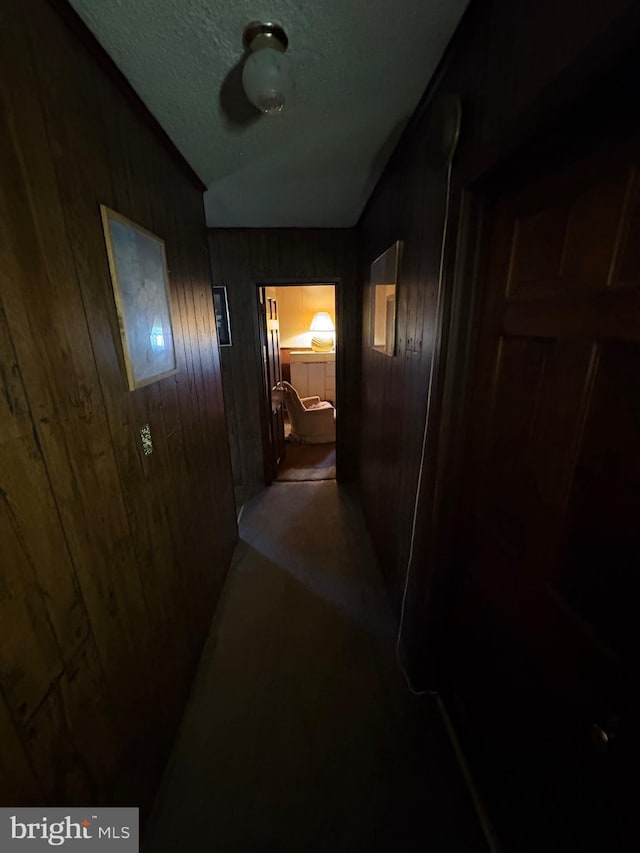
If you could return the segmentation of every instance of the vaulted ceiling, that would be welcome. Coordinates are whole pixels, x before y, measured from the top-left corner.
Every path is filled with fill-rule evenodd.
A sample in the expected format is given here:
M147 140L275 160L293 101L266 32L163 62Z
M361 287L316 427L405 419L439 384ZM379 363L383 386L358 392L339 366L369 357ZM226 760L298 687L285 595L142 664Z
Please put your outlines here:
M208 188L205 198L207 220L210 226L276 227L345 227L355 224L404 126L414 110L467 4L467 0L268 0L233 0L70 0L75 8ZM238 79L243 54L242 35L245 25L254 20L276 21L286 29L295 81L294 95L283 114L270 117L242 110Z

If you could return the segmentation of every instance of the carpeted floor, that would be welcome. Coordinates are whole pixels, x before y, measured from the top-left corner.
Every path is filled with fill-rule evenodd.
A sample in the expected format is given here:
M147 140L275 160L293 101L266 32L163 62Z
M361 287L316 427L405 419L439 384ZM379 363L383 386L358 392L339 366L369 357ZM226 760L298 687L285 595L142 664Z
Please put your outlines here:
M240 523L240 540L148 832L145 853L348 853L425 853L479 853L487 848L435 703L430 697L411 697L394 660L395 624L358 505L349 491L333 482L275 483L246 504Z
M287 441L285 457L281 464L276 481L281 482L289 482L335 480L336 476L336 443L318 445L298 444Z

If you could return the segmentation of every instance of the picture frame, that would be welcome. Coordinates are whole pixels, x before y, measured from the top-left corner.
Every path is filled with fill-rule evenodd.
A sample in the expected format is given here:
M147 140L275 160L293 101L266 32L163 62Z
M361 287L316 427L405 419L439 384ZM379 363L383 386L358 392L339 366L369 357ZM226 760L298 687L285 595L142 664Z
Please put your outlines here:
M177 364L169 296L169 281L164 240L105 205L100 205L101 215L110 273L119 326L125 371L129 390L133 391L176 373L178 369Z
M396 311L396 295L398 276L403 245L402 241L398 240L371 263L370 291L371 295L371 301L369 329L369 342L371 347L385 356L392 357L396 355L396 326L397 322Z
M226 286L212 286L214 307L219 345L222 347L227 347L232 345L231 331Z

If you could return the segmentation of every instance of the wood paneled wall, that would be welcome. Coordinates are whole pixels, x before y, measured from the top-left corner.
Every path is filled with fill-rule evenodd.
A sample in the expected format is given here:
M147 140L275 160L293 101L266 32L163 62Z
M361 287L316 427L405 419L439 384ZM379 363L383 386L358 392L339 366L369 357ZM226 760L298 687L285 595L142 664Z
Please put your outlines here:
M379 182L359 223L360 277L364 283L362 328L369 328L369 264L397 239L405 241L397 301L397 355L392 360L371 349L363 337L362 422L359 477L366 517L392 597L399 607L406 570L428 399L429 421L406 634L414 634L413 649L435 648L428 630L442 608L434 587L442 536L457 503L456 441L462 429L465 373L473 306L472 277L480 219L475 216L471 186L526 139L536 125L559 114L599 72L599 66L637 34L638 8L629 0L597 0L586 5L578 0L558 4L548 0L533 4L520 0L473 1L423 100ZM464 111L460 146L453 164L443 295L437 314L437 291L446 194L446 173L430 169L427 158L430 102L439 94L459 93Z
M0 803L148 805L168 754L237 536L201 191L144 114L97 59L90 45L44 0L4 0L0 25L0 618ZM98 204L110 206L166 239L179 373L135 392L128 392ZM151 457L142 455L138 430L149 423L155 448Z
M211 264L213 283L227 286L233 346L221 350L224 389L236 491L240 498L264 483L264 473L260 418L259 338L257 325L256 286L258 282L284 280L303 284L340 278L336 296L337 328L344 347L337 364L337 412L338 477L345 480L355 478L359 415L359 370L361 343L359 290L356 279L357 256L355 229L212 229L209 233Z

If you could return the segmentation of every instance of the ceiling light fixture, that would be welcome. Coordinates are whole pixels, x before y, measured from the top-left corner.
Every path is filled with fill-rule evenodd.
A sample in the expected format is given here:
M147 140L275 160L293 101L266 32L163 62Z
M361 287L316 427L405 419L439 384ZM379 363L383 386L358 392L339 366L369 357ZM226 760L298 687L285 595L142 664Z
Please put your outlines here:
M253 22L245 28L243 36L243 45L250 53L243 66L242 79L244 90L249 101L266 115L276 115L282 112L289 100L292 89L292 76L289 58L285 53L288 46L288 38L283 28L275 23Z

